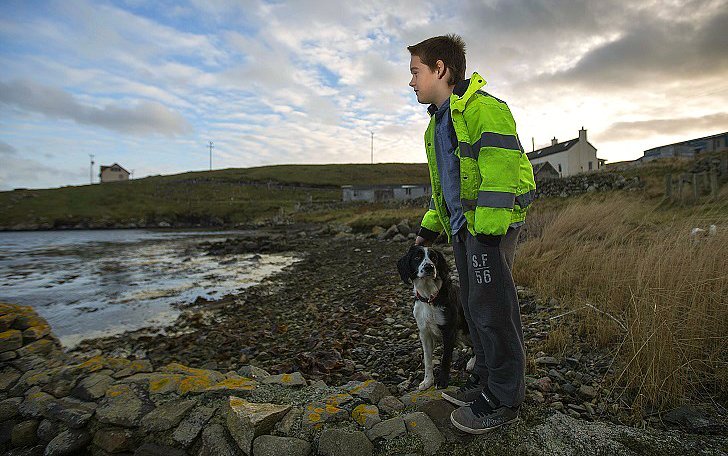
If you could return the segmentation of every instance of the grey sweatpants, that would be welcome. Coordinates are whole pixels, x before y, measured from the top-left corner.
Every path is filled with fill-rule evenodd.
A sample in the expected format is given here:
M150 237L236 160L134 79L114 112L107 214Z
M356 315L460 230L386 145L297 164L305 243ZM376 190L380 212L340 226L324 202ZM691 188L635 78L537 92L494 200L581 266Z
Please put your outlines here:
M511 407L519 406L525 400L525 356L519 304L512 272L516 245L521 227L509 228L498 246L488 246L471 235L464 226L453 238L453 249L460 282L460 296L469 330L476 359L474 373L480 376L481 383L488 386L493 395L504 405Z

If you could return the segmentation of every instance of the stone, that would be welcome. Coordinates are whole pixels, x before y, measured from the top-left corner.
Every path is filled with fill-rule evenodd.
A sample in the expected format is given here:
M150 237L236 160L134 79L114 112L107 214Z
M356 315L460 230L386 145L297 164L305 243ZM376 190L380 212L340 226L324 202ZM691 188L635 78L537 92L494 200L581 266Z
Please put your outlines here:
M68 427L76 429L84 427L95 411L97 404L93 402L85 402L70 398L64 398L53 401L48 406L45 415L48 418L56 419L65 423Z
M552 381L550 377L545 376L538 379L536 381L534 385L538 390L544 393L546 393L551 392L552 388Z
M6 421L18 415L18 407L23 399L19 397L14 397L0 401L0 422Z
M596 397L598 393L594 387L587 385L581 385L581 386L578 391L581 396L588 399L592 399Z
M8 351L0 353L0 363L4 363L8 361L10 361L17 358L18 356L16 351Z
M96 413L98 420L104 423L127 427L139 426L142 417L154 407L142 398L131 386L124 384L115 384L108 389L104 398L99 404Z
M51 333L51 327L48 325L41 325L37 326L33 326L22 331L22 335L24 342L38 340L42 338Z
M58 456L79 454L91 441L91 435L87 432L83 430L66 430L58 435L49 442L45 451L45 456Z
M716 418L710 410L706 407L686 405L679 406L662 416L663 421L670 425L679 427L693 433L707 434L710 433L727 432L726 425Z
M48 326L48 322L44 319L36 314L34 310L33 313L29 313L25 315L18 315L13 324L13 327L20 330L24 330L34 326Z
M43 442L48 442L63 431L67 430L66 426L48 419L41 420L37 430L37 435L39 439Z
M311 444L307 441L295 438L274 436L270 435L262 435L253 440L253 456L308 456L311 452Z
M53 371L51 370L41 368L30 370L24 373L13 387L9 391L11 395L18 396L22 395L31 387L38 385L42 386L48 383L51 379Z
M0 333L0 352L4 352L17 349L22 347L23 340L21 331L15 329L11 329Z
M205 427L202 433L202 448L198 455L202 456L237 456L239 451L230 440L223 426L219 424L213 424L213 425Z
M361 404L354 408L351 414L352 420L359 424L367 429L369 429L373 426L381 421L378 408L375 405Z
M287 374L271 375L260 380L261 383L266 384L277 384L285 386L306 386L307 382L300 372L293 372L295 373Z
M264 370L255 366L248 365L240 368L237 373L244 377L261 380L261 379L272 376L271 374Z
M415 412L403 416L407 431L416 435L423 441L424 454L433 454L437 452L439 448L444 442L444 438L430 418L424 412Z
M0 370L0 391L7 391L21 378L22 374L17 370L10 366L6 366Z
M93 437L93 443L100 448L109 453L115 453L132 450L135 446L132 430L120 428L105 428L97 431Z
M0 315L0 332L3 332L8 330L11 329L12 324L16 318L18 316L15 314L8 314L4 315Z
M134 360L130 362L130 364L118 371L111 375L116 379L127 377L139 373L151 373L153 370L152 363L148 360L144 359L142 360Z
M18 447L32 446L37 440L37 436L36 434L39 422L36 420L26 420L28 421L23 421L17 424L12 428L11 435L11 442L13 446Z
M535 359L535 363L539 365L551 366L558 365L559 363L557 359L553 357L549 356L543 356Z
M428 402L442 400L442 391L446 391L444 390L429 389L424 391L412 391L406 394L400 398L401 402L405 405L405 407L412 405L419 407L424 404ZM454 390L456 388L451 386L450 390Z
M319 440L318 453L323 456L368 456L373 454L373 445L362 431L350 431L342 429L326 429L321 432Z
M366 381L352 385L350 384L345 385L345 387L349 385L348 392L353 396L362 398L371 404L376 404L384 397L390 395L388 388L382 383L372 380L366 380Z
M135 450L134 456L186 456L186 452L180 449L148 442L144 443Z
M185 417L175 430L172 435L173 440L186 448L190 446L198 436L200 432L216 411L218 407L213 405L207 406L200 405L193 409L191 413Z
M406 434L406 427L402 417L398 416L381 422L376 424L366 432L367 437L373 442L379 439L390 440Z
M450 415L457 407L443 399L432 401L419 405L417 411L425 413L440 431L444 438L449 441L460 442L464 440L464 435L455 429L451 422Z
M294 407L276 424L275 428L276 432L285 436L291 436L294 428L301 419L303 415L303 409L298 407Z
M314 402L316 403L310 403L305 406L302 419L302 426L307 429L317 429L321 427L323 423L328 423L344 421L349 418L349 413L344 409L330 403Z
M256 437L270 432L278 421L291 409L291 405L281 405L266 403L253 403L237 397L230 396L226 404L226 423L231 435L238 445L246 454L250 454L253 440Z
M32 355L47 355L53 350L58 348L57 344L53 341L48 339L40 339L23 346L17 350L18 355L21 357Z
M393 396L389 395L382 398L377 404L380 410L384 411L386 413L391 415L398 411L404 410L404 404L400 400Z
M194 400L174 400L161 405L144 416L141 421L141 427L146 430L154 432L167 430L178 425L182 419L195 404Z
M23 402L19 405L18 409L21 415L28 417L41 418L46 413L48 406L56 399L52 396L42 391L36 391L28 394Z

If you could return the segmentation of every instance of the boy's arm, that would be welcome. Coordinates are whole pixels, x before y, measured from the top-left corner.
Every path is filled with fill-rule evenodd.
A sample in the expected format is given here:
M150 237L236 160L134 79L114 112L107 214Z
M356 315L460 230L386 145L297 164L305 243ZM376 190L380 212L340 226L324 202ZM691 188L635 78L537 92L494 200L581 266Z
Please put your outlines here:
M505 103L488 95L481 95L469 107L476 110L472 115L468 115L468 127L473 143L473 151L476 155L481 179L475 208L474 227L477 234L500 236L505 234L511 222L511 218L519 183L520 157L523 152L517 135L515 122L509 109ZM475 125L470 125L474 121Z
M420 230L418 231L417 236L423 238L426 242L431 244L442 232L444 228L435 209L434 201L431 196L429 207L422 220Z

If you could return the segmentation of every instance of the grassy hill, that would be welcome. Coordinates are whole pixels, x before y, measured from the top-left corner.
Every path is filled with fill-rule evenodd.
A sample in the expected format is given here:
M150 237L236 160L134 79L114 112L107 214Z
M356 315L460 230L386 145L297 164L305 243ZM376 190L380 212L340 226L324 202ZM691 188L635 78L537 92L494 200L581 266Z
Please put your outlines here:
M165 176L155 176L129 181L38 190L18 190L0 193L0 227L32 228L77 227L142 226L165 222L175 225L213 225L246 223L265 218L292 207L297 203L314 202L335 202L341 199L340 185L357 184L413 184L430 182L426 164L393 164L357 164L335 165L284 165L185 173Z

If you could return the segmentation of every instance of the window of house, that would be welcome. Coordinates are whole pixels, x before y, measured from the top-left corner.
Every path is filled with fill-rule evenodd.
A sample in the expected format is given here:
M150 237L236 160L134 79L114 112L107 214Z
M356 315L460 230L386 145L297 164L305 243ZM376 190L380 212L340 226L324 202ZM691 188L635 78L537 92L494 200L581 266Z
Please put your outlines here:
M560 174L562 172L562 168L561 164L558 164L558 170Z
M411 190L410 188L406 188L405 191L406 191L406 195L411 195Z
M592 161L589 161L588 164L588 170L592 170L593 166Z

